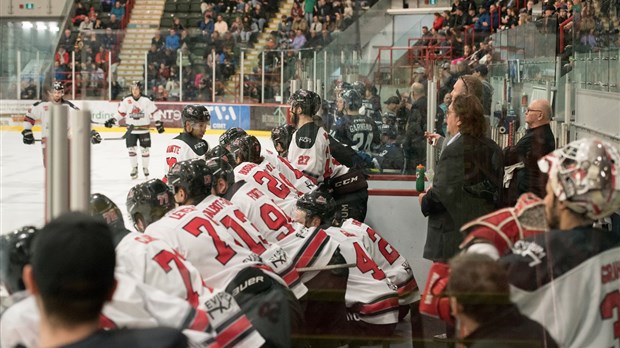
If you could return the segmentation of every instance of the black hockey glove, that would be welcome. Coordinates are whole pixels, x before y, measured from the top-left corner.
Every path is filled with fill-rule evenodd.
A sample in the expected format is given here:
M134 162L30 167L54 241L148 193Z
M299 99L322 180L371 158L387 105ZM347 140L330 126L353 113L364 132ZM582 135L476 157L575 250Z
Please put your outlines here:
M94 144L98 144L102 142L102 139L99 133L95 130L91 130L91 134L90 132L91 138L91 143Z
M155 126L159 134L163 133L165 130L163 124L163 122L161 121L156 121L155 124Z
M115 118L111 118L106 121L105 122L104 124L106 128L110 128L116 123L116 119Z
M32 130L26 129L25 129L21 132L23 136L23 143L26 144L34 144L35 141Z

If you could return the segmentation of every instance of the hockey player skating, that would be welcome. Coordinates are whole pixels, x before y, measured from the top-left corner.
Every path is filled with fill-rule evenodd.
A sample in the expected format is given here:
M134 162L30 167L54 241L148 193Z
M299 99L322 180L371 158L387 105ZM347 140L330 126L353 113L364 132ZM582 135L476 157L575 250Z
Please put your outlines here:
M46 156L45 152L47 140L49 133L50 122L49 118L52 106L55 105L65 105L75 110L79 110L79 108L71 102L65 99L64 98L64 86L62 82L57 81L52 84L52 88L48 92L48 100L46 101L41 100L33 104L25 116L24 123L24 129L22 132L23 140L24 144L30 145L35 143L35 140L32 128L38 120L41 125L41 141L43 150L44 164L46 164ZM101 143L102 139L99 133L95 130L91 130L91 143L96 144Z
M161 118L162 114L153 101L148 97L142 94L142 86L140 82L134 82L131 87L131 95L125 97L119 104L116 116L105 121L105 127L110 128L120 119L125 118L127 126L134 126L130 133L126 136L125 140L129 155L131 168L130 177L137 180L138 175L137 146L139 141L143 172L145 177L149 177L149 162L151 142L151 137L149 130L151 123L151 117L155 122L155 127L160 134L165 131Z

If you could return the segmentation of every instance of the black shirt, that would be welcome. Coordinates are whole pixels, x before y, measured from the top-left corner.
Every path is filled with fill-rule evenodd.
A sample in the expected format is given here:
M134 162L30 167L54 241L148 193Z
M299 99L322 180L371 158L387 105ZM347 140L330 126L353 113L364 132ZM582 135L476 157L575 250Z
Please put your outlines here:
M143 348L152 347L166 348L187 347L188 345L187 338L179 330L160 327L162 328L138 329L125 329L105 331L106 330L99 330L86 338L77 342L67 345L62 346L62 348L77 348L86 347L90 348L125 347Z

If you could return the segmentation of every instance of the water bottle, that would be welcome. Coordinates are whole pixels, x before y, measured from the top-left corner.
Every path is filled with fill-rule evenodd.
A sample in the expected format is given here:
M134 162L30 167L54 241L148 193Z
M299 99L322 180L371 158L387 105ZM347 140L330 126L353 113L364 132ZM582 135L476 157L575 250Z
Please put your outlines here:
M423 192L425 188L425 169L424 165L420 164L416 167L416 191L421 192Z

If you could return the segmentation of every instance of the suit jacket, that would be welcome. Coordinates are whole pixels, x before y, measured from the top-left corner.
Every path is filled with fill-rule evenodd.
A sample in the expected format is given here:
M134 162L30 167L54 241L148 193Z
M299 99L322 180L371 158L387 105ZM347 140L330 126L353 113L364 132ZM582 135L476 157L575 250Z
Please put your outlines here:
M521 162L524 164L524 168L517 170L508 188L504 193L504 201L506 206L513 206L520 195L526 192L531 192L542 198L546 195L546 189L547 175L541 172L538 166L537 161L542 157L555 149L555 138L549 124L527 130L525 135L518 141L516 145L504 148L504 166L512 165Z
M489 138L476 138L464 133L443 150L437 163L432 186L422 200L421 208L424 215L428 217L427 236L423 257L435 261L446 261L457 253L463 237L459 229L464 223L491 212L495 209L496 199L503 175L503 165L501 149Z

